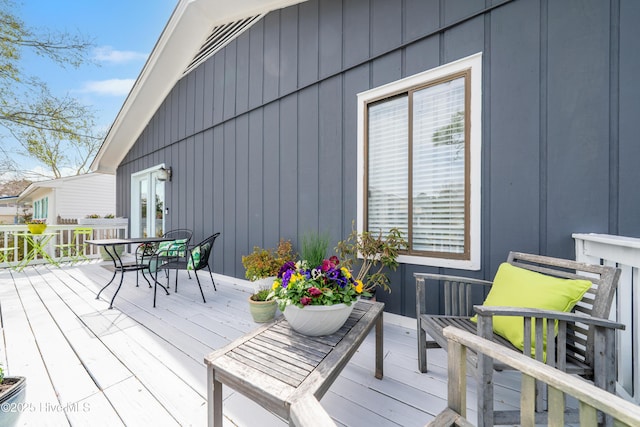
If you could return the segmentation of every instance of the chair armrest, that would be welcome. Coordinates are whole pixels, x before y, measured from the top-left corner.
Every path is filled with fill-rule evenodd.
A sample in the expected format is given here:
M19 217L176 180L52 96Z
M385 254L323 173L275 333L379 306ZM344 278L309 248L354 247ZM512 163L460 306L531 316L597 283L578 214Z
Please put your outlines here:
M594 383L600 387L612 391L615 387L615 329L625 329L625 325L610 320L587 315L582 313L571 313L548 310L517 307L473 306L478 316L477 335L490 340L493 334L493 316L518 316L523 318L523 337L535 336L535 359L542 361L561 370L566 371L568 359L577 360L589 367L592 371ZM532 356L533 346L531 340L524 338L522 351L524 355ZM575 345L576 331L587 338L582 345ZM546 352L543 346L543 338L545 333L549 336L556 336L555 340L547 340ZM546 332L544 332L544 323L542 319L546 319ZM569 333L569 323L574 331ZM536 319L534 328L532 319Z
M569 322L576 322L613 329L625 330L625 325L617 322L606 319L590 316L580 313L565 312L549 310L529 308L517 307L487 306L474 306L474 309L479 316L509 316L532 317L538 319L542 319L559 320Z

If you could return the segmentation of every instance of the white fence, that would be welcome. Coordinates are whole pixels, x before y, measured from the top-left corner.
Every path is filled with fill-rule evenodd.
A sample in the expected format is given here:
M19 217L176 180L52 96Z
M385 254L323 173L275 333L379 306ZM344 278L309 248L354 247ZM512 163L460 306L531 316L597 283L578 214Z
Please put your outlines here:
M626 330L618 332L616 347L618 358L618 383L617 392L622 396L640 404L640 359L639 355L640 341L640 239L628 237L599 234L573 234L576 247L576 261L615 266L622 270L616 297L611 312L611 319L626 325Z
M24 238L17 235L20 233L25 233L29 230L25 224L18 225L0 225L0 268L16 266L20 260L24 259L29 251L29 247ZM46 233L56 233L45 246L45 251L50 257L57 261L64 261L55 245L65 243L69 243L73 242L73 231L80 226L76 225L47 225ZM128 237L128 229L127 225L83 225L82 227L89 227L93 229L93 239L112 238L124 238ZM99 248L88 244L85 250L85 255L90 258L96 258L100 257ZM35 259L28 264L39 264L48 262L38 253Z

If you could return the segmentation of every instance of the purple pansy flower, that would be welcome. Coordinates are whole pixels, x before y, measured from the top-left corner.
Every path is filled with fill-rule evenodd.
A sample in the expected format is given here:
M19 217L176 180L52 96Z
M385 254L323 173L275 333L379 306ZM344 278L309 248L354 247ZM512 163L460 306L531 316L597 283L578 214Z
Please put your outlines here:
M288 270L284 272L282 276L282 286L283 288L287 288L288 284L293 273L293 270Z
M283 278L284 273L287 271L295 270L295 263L291 261L289 261L284 264L283 264L279 270L277 277L279 278Z

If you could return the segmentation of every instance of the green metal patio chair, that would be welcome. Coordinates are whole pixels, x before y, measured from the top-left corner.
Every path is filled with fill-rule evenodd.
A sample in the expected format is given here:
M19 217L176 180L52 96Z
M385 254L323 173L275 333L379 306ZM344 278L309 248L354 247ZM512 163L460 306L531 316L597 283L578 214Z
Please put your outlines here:
M179 270L193 271L203 300L206 304L206 301L198 275L197 270L208 269L213 285L215 291L217 291L215 283L209 263L209 258L211 254L215 240L221 233L217 232L196 245L191 246L187 249L186 256L182 258L165 259L165 261L159 260L156 262L157 268L155 277L154 298L154 308L156 301L156 291L159 284L157 280L158 270L175 270L176 274L175 281L175 291L177 294L178 274ZM165 290L169 289L169 276L167 273L167 285Z
M72 241L68 243L61 243L54 246L59 249L61 258L66 257L70 259L68 260L72 263L90 259L86 256L86 250L88 246L86 240L90 239L93 235L93 228L83 227L74 228Z
M12 247L0 247L0 264L5 263L7 263L7 267L11 267L11 264L9 258L10 258L10 254L14 252L16 248Z

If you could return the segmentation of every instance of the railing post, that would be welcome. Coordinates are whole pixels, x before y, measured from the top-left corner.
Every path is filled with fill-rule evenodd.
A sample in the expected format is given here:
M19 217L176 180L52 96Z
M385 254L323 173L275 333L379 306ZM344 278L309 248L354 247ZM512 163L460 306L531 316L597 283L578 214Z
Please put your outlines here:
M466 357L466 347L452 340L449 340L447 353L448 359L448 407L465 418L467 406L466 399L467 390L466 383L466 368L467 364Z

